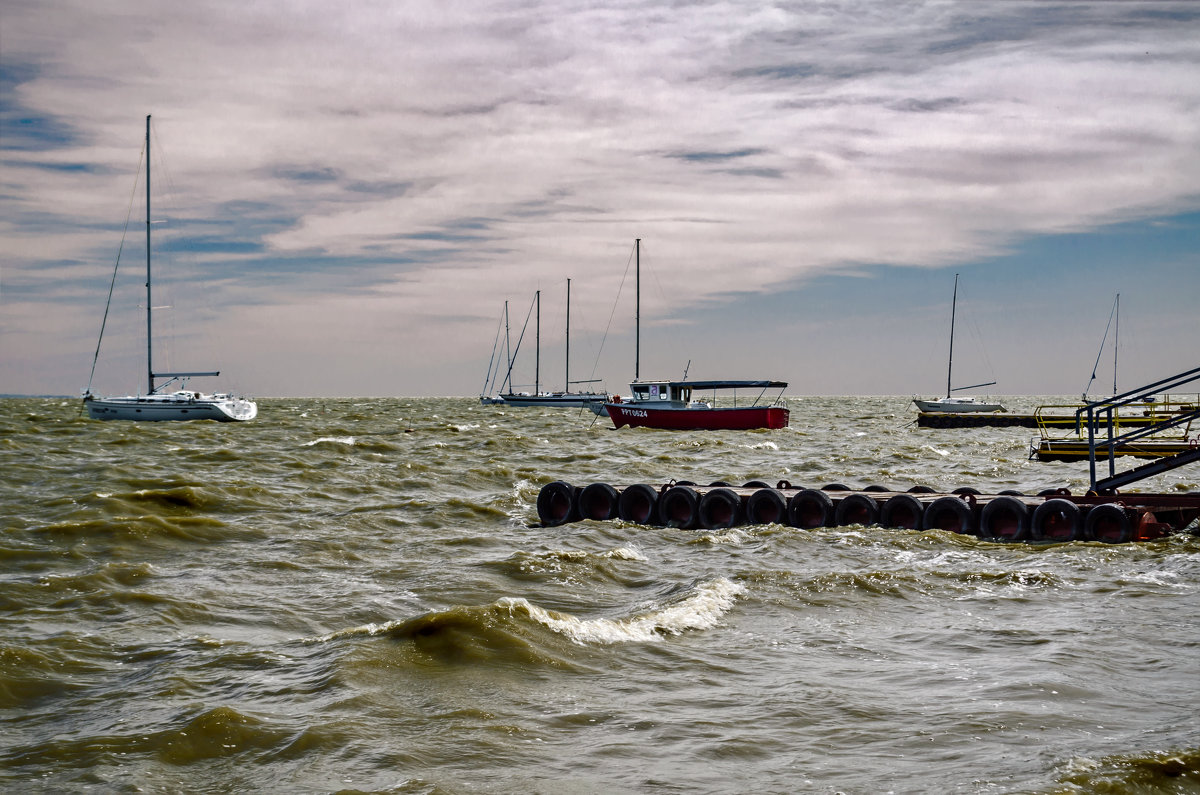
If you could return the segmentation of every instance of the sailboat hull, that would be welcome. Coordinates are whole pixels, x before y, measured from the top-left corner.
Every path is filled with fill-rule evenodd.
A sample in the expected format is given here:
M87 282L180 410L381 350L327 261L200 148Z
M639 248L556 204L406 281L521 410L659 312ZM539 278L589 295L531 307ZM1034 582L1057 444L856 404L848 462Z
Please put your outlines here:
M506 394L501 397L501 401L504 405L516 407L587 407L597 404L602 404L609 399L607 395L602 393L544 393L539 395L527 394Z
M914 403L921 412L936 412L940 413L951 412L957 413L966 412L1001 412L1006 410L1001 403L976 400L972 398L950 398L937 400L924 400L914 399Z
M257 404L253 401L226 395L207 395L189 392L179 392L167 395L161 395L97 398L86 398L85 402L90 418L104 420L163 421L210 420L224 422L236 422L253 420L257 415Z

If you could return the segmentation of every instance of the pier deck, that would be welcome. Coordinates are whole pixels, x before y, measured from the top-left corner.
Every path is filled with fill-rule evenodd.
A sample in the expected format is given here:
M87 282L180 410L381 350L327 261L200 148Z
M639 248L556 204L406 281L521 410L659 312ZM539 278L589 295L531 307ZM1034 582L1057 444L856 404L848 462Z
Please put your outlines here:
M1014 491L986 495L966 486L947 493L920 486L899 492L880 485L857 489L841 484L827 484L819 488L802 488L781 480L774 486L756 481L737 487L721 483L702 485L675 480L656 486L641 484L619 487L601 482L579 487L556 480L541 488L536 507L543 526L555 526L582 520L606 521L616 519L643 524L715 530L745 524L780 524L805 529L856 525L915 530L939 530L1006 542L1044 542L1095 541L1113 543L1153 540L1180 532L1197 532L1200 527L1200 494L1103 494L1073 495L1064 489L1047 490L1031 497Z

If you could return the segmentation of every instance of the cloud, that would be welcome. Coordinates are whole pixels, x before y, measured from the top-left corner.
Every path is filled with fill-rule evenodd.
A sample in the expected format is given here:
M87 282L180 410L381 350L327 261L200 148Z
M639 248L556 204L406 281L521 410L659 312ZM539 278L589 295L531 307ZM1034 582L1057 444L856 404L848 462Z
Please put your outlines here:
M833 3L776 7L748 2L693 3L359 2L335 8L315 3L18 2L7 5L0 81L1 239L10 260L3 275L6 299L72 305L72 316L38 335L49 350L86 349L101 298L63 289L63 267L90 286L105 282L124 221L146 112L152 114L173 221L162 253L188 253L213 307L272 308L274 349L302 340L308 359L345 356L333 330L358 328L364 297L393 340L419 339L448 363L476 356L503 300L573 277L588 284L576 297L582 332L601 333L634 237L642 237L668 290L645 296L649 315L684 317L687 309L736 304L740 295L795 288L820 276L884 265L926 268L973 262L1006 253L1023 239L1192 210L1199 185L1200 9L1173 3ZM64 375L41 371L33 350L8 357L45 392ZM456 329L439 340L426 332L442 316ZM6 327L24 323L25 313L6 311ZM305 324L332 329L313 339ZM465 382L448 373L444 392Z

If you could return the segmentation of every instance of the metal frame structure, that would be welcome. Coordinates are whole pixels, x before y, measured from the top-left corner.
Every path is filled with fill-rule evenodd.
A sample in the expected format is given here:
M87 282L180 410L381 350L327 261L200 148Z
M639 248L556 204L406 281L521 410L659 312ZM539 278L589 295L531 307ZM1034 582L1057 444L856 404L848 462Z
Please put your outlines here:
M1075 412L1077 432L1082 432L1080 425L1086 424L1088 437L1090 485L1093 492L1113 489L1200 459L1200 448L1194 449L1140 466L1118 475L1115 470L1115 450L1119 444L1123 444L1189 423L1194 419L1200 418L1200 407L1195 407L1190 411L1183 411L1159 422L1114 436L1116 410L1121 407L1145 401L1148 396L1200 380L1200 367L1198 367L1104 400L1089 402ZM1096 454L1098 449L1107 449L1109 477L1097 481L1096 466ZM1097 442L1097 430L1102 424L1107 430L1107 441Z

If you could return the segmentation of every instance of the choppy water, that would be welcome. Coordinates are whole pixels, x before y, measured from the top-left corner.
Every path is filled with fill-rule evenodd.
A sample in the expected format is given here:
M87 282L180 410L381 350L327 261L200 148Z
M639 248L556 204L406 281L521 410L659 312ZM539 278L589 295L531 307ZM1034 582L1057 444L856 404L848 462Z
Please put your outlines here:
M1200 790L1200 539L1185 535L1147 544L998 545L955 535L860 528L806 531L773 525L712 533L609 522L537 528L536 495L545 482L779 481L1005 489L1086 488L1087 465L1029 462L1027 429L918 430L907 398L793 398L792 427L783 431L684 433L609 428L576 411L481 407L472 399L263 400L254 424L98 422L79 417L77 401L0 399L0 788L9 791L520 793L831 792L1175 793ZM1190 467L1148 481L1141 490L1200 492L1200 468Z

